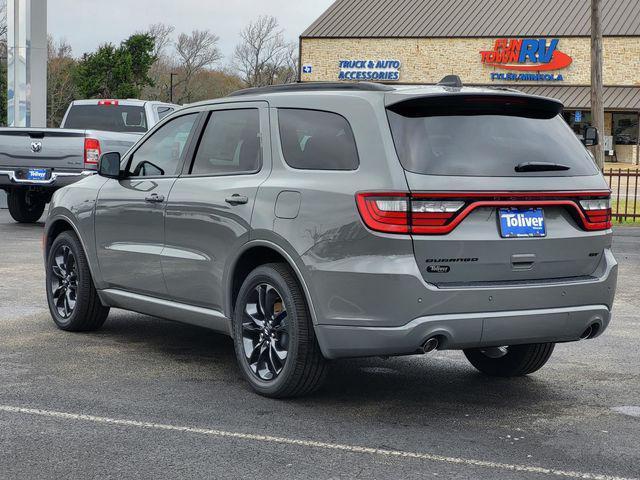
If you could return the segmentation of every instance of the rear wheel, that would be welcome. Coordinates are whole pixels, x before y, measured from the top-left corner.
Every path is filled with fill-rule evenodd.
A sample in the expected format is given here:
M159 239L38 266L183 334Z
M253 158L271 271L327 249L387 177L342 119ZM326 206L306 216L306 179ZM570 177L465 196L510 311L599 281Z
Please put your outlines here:
M51 315L55 323L60 329L68 331L91 331L99 329L105 321L109 312L109 308L102 305L98 297L91 275L86 257L78 237L72 231L65 231L54 240L47 259L46 280L47 299Z
M35 223L41 218L45 208L46 202L39 196L25 188L15 188L8 193L7 203L10 214L14 220L20 223Z
M247 276L239 292L234 313L234 342L237 359L245 377L256 392L262 395L275 398L293 397L308 394L319 388L326 374L327 363L320 352L304 295L291 269L286 264L274 263L258 267Z
M489 376L507 377L522 376L527 375L536 371L543 367L549 359L555 347L555 343L547 343L543 344L535 344L485 348L464 350L464 354L472 365L481 372Z

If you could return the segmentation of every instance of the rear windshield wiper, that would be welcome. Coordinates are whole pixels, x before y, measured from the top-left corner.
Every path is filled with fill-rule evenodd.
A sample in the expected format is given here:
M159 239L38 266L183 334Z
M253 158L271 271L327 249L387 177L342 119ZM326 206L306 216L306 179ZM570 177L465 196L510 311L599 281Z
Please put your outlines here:
M571 167L561 164L557 163L543 162L525 162L518 164L515 168L515 172L532 172L555 171L565 171L570 169Z

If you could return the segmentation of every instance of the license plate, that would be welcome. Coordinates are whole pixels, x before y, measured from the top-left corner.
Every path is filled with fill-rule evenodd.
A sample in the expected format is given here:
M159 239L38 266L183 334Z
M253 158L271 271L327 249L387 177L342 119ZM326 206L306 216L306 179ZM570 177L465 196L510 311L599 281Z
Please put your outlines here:
M26 180L38 181L39 180L47 180L48 178L48 173L47 169L29 169L27 172Z
M543 210L542 208L504 208L499 210L500 233L503 238L519 238L542 237L546 237L546 228Z

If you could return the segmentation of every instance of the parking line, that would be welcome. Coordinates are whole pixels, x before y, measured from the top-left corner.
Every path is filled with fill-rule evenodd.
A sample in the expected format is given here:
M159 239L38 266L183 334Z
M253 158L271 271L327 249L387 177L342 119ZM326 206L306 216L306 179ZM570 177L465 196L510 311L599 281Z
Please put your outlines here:
M431 454L359 446L263 435L211 429L157 423L80 414L4 405L0 405L0 412L30 415L69 420L90 422L100 424L168 431L185 432L221 438L228 438L256 442L263 442L353 453L402 458L424 460L432 462L454 464L488 468L488 469L530 473L552 476L588 480L639 480L609 475L561 470L536 466L512 464Z

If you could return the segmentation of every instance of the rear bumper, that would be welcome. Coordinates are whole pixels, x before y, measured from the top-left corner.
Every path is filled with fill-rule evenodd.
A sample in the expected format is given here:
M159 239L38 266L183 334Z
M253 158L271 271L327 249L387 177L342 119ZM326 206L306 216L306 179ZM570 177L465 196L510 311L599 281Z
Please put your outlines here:
M402 355L416 353L427 339L438 335L441 349L456 349L536 343L577 341L589 326L597 326L596 337L608 327L617 283L617 264L610 250L606 249L599 266L591 277L586 279L558 280L553 282L439 289L412 275L410 262L402 263L404 274L390 275L393 264L387 264L384 275L368 275L361 282L352 282L348 287L335 281L325 285L325 289L335 289L342 287L342 291L332 290L320 305L328 312L340 311L338 315L320 317L315 328L320 347L327 358L357 357L385 355ZM349 306L357 315L344 315L345 293L349 292ZM357 289L352 286L364 285L363 289ZM314 302L318 311L317 297ZM385 311L390 304L393 308Z
M52 188L57 189L76 182L88 176L97 173L93 170L86 170L71 172L61 172L53 171L50 178L46 180L23 180L17 177L16 169L0 168L0 188L7 189L20 186Z
M608 326L612 314L606 305L587 305L589 306L516 311L424 316L416 319L403 326L390 328L319 325L316 328L319 344L323 346L323 353L327 358L358 357L385 355L398 355L418 353L423 343L434 335L440 339L440 349L457 349L535 343L562 342L577 341L589 326L597 326L596 336L602 333Z

